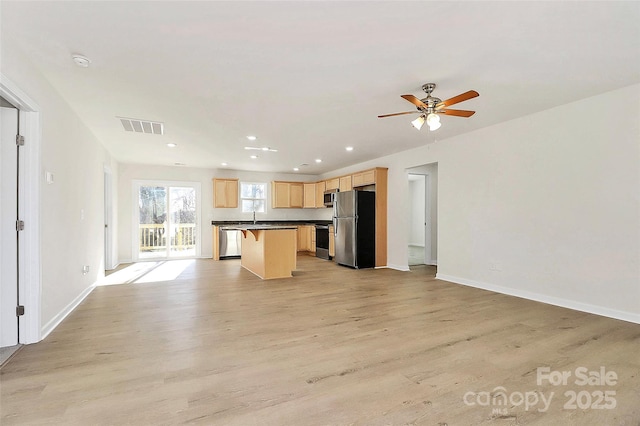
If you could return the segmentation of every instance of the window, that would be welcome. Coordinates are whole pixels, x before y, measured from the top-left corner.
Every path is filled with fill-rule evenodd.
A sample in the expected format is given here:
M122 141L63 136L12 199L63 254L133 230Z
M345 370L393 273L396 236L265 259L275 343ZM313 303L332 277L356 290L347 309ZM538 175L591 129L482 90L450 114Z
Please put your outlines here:
M241 182L241 192L242 212L266 212L266 183L249 183Z

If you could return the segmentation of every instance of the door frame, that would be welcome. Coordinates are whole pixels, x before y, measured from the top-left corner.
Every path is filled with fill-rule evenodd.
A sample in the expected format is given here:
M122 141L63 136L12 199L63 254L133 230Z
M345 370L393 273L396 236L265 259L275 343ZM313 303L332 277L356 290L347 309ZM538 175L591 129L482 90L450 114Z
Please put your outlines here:
M21 147L21 155L24 159L20 172L21 185L19 191L19 215L25 223L24 237L19 248L20 263L18 270L20 279L19 294L21 302L25 308L25 313L20 320L20 343L27 344L41 341L41 264L40 241L40 186L41 124L40 109L38 104L2 73L0 73L0 95L17 107L20 115L20 134L25 137L25 145Z
M428 265L432 264L432 232L431 209L432 209L431 202L431 175L427 173L423 175L424 177L425 192L424 225L425 223L424 230L425 233L424 238L424 264Z
M132 222L131 233L132 251L131 255L133 262L143 261L184 259L190 257L170 257L167 250L167 256L147 259L139 259L139 252L138 229L139 223L139 190L141 186L185 187L193 187L196 192L196 245L194 258L201 258L202 225L202 206L201 183L192 181L173 181L151 180L133 180L132 185Z
M112 197L113 191L112 171L106 164L104 167L104 222L105 226L104 239L104 267L105 271L111 270L115 268L113 260L113 209L112 205L113 201Z

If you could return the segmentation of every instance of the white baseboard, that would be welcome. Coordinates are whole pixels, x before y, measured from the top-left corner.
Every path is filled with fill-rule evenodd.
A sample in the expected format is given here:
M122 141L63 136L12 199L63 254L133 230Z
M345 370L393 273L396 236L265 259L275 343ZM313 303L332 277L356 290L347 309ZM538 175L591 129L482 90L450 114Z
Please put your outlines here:
M42 327L41 332L41 340L43 340L65 319L96 287L95 283L87 288L53 318Z
M634 323L640 324L640 314L612 309L606 307L588 304L571 300L528 291L510 288L448 275L437 273L435 278L454 283L482 289L539 302L544 303L593 314Z
M437 266L437 260L433 260L433 259L429 261L428 265L435 266Z
M408 265L402 265L388 264L387 267L388 268L396 270L405 272L410 271Z

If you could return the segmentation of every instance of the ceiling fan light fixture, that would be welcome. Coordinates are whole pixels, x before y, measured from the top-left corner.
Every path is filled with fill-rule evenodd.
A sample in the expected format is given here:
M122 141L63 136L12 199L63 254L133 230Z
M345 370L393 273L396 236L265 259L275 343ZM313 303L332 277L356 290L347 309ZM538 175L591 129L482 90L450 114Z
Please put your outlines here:
M430 127L440 123L440 118L437 114L433 113L429 113L426 119L427 125L431 126Z
M426 120L426 116L423 114L421 114L421 115L410 123L419 131L424 124Z
M429 125L429 129L430 131L434 131L441 127L441 124L438 120L436 123L435 121L433 125Z

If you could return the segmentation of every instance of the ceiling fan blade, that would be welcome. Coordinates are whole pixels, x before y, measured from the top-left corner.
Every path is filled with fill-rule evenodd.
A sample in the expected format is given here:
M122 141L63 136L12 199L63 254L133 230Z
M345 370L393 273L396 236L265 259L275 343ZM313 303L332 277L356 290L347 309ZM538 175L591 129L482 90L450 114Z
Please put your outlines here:
M379 115L378 118L382 118L394 116L409 114L420 113L420 111L409 111L407 112L403 112L388 114L383 115Z
M438 110L439 115L440 114L450 115L454 116L463 117L467 118L475 114L475 111L464 110L448 109Z
M468 100L479 96L479 93L474 90L469 91L451 98L436 104L436 109L438 109Z
M413 95L407 94L409 95L401 95L401 97L415 105L420 108L427 108L427 105L425 104L419 99Z

